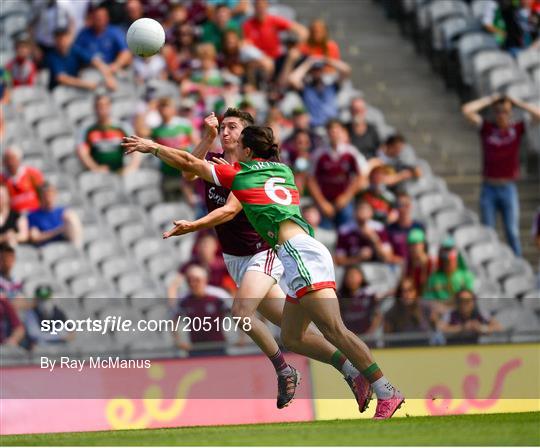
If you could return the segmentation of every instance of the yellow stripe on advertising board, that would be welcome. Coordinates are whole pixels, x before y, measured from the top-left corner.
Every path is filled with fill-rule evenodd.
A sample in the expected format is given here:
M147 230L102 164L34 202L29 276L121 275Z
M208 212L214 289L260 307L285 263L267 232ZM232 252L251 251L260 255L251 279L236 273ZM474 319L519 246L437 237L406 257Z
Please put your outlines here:
M387 378L403 392L407 399L406 403L395 416L408 416L540 411L540 344L515 344L511 345L459 346L385 349L373 351L375 359ZM314 361L311 364L315 403L315 414L317 420L373 417L376 405L375 397L367 412L360 415L347 385L331 366Z

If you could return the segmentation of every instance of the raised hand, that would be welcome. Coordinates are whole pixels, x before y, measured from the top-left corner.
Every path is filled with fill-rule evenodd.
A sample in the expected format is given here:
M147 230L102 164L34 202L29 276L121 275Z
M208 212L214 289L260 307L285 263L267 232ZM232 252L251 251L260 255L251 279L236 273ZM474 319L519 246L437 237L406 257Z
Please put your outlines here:
M123 138L121 145L124 149L126 154L130 154L134 152L147 153L151 153L155 148L155 143L151 140L142 138L138 136L132 136Z
M211 114L204 119L204 127L206 134L210 137L215 138L218 136L219 130L219 122L214 112L211 113Z

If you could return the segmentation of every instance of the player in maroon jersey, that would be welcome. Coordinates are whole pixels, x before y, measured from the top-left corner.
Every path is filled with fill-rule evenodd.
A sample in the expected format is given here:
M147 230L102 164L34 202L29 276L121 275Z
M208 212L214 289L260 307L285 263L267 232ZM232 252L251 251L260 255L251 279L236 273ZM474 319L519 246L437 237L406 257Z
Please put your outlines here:
M279 284L283 271L283 267L275 252L253 228L246 216L239 201L227 188L205 181L205 198L209 214L196 221L176 221L174 228L164 234L164 238L181 235L206 228L215 227L222 249L227 269L239 288L232 306L232 315L244 318L251 318L252 329L248 334L269 358L277 370L279 383L278 408L286 406L292 398L298 380L295 369L287 364L275 340L266 324L258 318L257 311L277 326L281 326L285 295ZM222 158L231 163L236 161L235 153L239 138L244 127L253 123L253 118L248 114L235 109L229 109L225 114L220 127L217 117L213 113L205 119L205 132L201 142L192 153L196 158L211 160L215 158ZM316 353L316 359L331 364L343 373L359 402L359 408L363 413L370 401L359 397L359 392L364 391L368 388L362 376L340 352L317 332L309 331L303 341L304 355L313 357ZM218 153L208 153L218 135L224 152ZM183 174L186 179L194 180L196 176Z

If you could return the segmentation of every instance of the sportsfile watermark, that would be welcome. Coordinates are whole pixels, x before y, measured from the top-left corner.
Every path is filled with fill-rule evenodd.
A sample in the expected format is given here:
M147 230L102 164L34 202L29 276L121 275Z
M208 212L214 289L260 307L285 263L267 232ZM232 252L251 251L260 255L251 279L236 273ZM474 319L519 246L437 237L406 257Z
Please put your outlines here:
M46 319L41 321L40 331L55 336L67 332L83 332L98 333L104 335L108 333L125 332L182 332L239 331L250 331L252 327L251 319L233 316L216 317L206 316L178 316L174 319L143 319L135 321L118 316L108 316L103 319L69 319L65 320L55 319Z

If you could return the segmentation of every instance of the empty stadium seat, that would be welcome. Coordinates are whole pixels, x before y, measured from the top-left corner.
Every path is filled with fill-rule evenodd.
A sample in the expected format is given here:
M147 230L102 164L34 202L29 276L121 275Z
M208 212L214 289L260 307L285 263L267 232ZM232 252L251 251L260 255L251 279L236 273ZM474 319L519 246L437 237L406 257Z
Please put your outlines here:
M520 51L517 57L517 63L520 68L525 72L532 72L534 68L540 67L540 53L537 48L531 47L524 51Z
M527 275L515 275L517 276L512 276L506 279L503 284L503 292L505 297L520 297L525 295L529 293L535 289L536 283L534 277Z
M124 247L128 248L132 246L133 243L139 240L149 234L149 230L144 224L137 222L127 223L119 228L118 231L119 238Z
M127 273L121 276L120 276L117 283L119 291L124 295L128 296L137 293L137 291L149 288L154 289L156 288L152 281L139 273Z
M104 279L96 275L90 274L92 275L81 275L73 279L70 285L70 289L72 293L75 297L81 297L88 293L108 286L104 280Z
M58 261L54 266L53 271L56 278L65 283L69 283L73 278L83 275L87 275L92 273L93 269L85 258L79 257L66 257Z
M48 100L48 96L47 91L43 88L39 86L21 86L13 90L11 97L11 101L17 106L22 107L32 102L43 102Z
M101 271L104 277L111 281L116 280L120 275L132 272L140 273L139 271L139 267L132 259L124 257L118 256L117 257L113 257L106 260L101 264Z
M138 206L130 205L123 204L121 205L113 205L109 207L105 213L105 218L110 227L114 228L116 230L124 224L129 223L137 222L144 223L145 219Z
M155 170L145 169L140 169L135 172L123 176L123 182L124 188L128 194L132 194L141 190L159 187L161 182L161 173Z
M45 118L37 124L36 129L37 134L40 138L46 142L51 142L55 138L62 136L71 137L74 135L74 131L64 118L56 117L52 117L50 118Z
M540 325L538 319L534 314L529 312L521 306L505 307L494 316L504 328L505 330L524 331L537 330L539 325Z
M112 191L115 190L119 191L119 183L116 175L109 173L105 173L88 171L83 173L79 176L79 186L85 195L91 195L96 192L102 190Z
M460 227L472 224L477 224L479 220L476 214L469 210L446 210L437 214L434 219L435 225L440 232L453 234Z
M498 45L494 37L483 32L477 32L475 33L470 33L463 36L459 41L457 47L462 79L466 85L472 85L473 81L473 76L472 59L474 55L483 50L498 49Z
M164 277L172 272L176 272L178 267L178 262L175 258L169 257L163 257L160 253L149 258L147 262L148 270L155 280L158 281L162 280Z
M514 254L508 246L497 241L486 241L488 242L480 243L471 248L467 257L471 265L478 267L497 259L501 259L505 258L510 259L514 258Z
M121 255L121 256L125 256L125 252L120 248L114 239L103 238L103 239L90 243L88 247L87 252L89 259L96 265L101 264L104 260Z
M146 189L137 191L135 194L135 200L137 204L144 208L148 210L149 209L157 204L164 202L163 195L161 189L157 188L148 188Z
M158 229L162 230L168 228L173 221L181 219L184 220L191 220L195 217L193 211L189 205L185 203L161 203L152 207L150 214L151 221Z
M52 242L47 244L40 249L41 257L44 262L49 265L53 265L54 264L61 259L69 257L78 257L79 253L77 249L69 242Z
M55 102L58 106L64 107L72 101L82 98L92 98L93 94L87 90L70 87L61 85L54 88L52 95Z
M454 238L458 247L462 250L467 250L477 244L484 242L492 242L497 241L497 236L494 230L488 227L479 225L462 226L454 232Z
M72 101L66 106L65 111L66 116L67 116L73 125L79 125L84 119L93 118L94 116L94 109L93 102L91 98L81 98Z
M114 190L100 190L96 192L92 196L91 201L94 207L102 213L112 206L125 204L128 200L126 196L122 194L117 190L113 189Z

